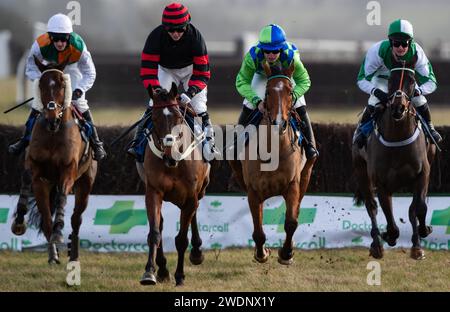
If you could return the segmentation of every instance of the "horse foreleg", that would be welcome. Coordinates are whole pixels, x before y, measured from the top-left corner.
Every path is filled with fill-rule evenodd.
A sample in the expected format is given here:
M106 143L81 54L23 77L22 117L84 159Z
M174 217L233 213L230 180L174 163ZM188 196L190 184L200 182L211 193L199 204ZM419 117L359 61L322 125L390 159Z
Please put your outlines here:
M78 261L79 257L79 230L82 223L82 213L86 210L88 203L89 195L91 191L94 182L94 178L87 173L84 173L75 183L75 204L72 216L71 217L71 222L72 232L69 236L70 241L68 244L68 249L69 261Z
M180 229L178 234L175 238L175 243L177 251L178 257L177 266L175 274L176 286L183 286L185 277L184 272L184 253L188 246L189 241L187 236L189 225L190 225L196 210L198 206L198 199L193 199L187 203L181 208L180 221Z
M204 261L204 257L200 248L202 244L202 242L201 238L199 234L198 226L197 222L196 213L194 213L191 223L191 230L192 234L191 239L191 243L192 247L189 258L191 263L194 265L199 265ZM198 208L197 206L196 209Z
M161 241L160 222L162 199L162 195L154 190L151 186L147 185L146 188L146 194L145 199L146 203L147 215L149 222L149 233L147 238L147 242L149 247L149 251L148 260L145 268L145 272L143 276L140 281L141 285L155 285L157 281L155 275L156 269L155 267L157 250Z
M308 188L311 176L313 167L318 157L314 157L316 158L309 159L306 163L301 172L300 181L300 196L299 201L301 202Z
M427 210L426 197L428 189L429 173L429 166L425 165L423 170L416 181L414 189L413 200L410 206L409 211L409 217L412 227L413 232L411 240L413 245L410 254L413 259L420 260L424 259L425 255L424 251L421 247L420 242L420 237L425 237L429 235L432 231L431 226L427 226L425 222ZM416 223L419 222L419 225Z
M298 221L300 202L300 186L298 182L295 181L291 183L286 192L283 196L285 200L286 204L286 211L284 228L286 233L286 238L283 247L279 249L278 256L278 261L280 264L289 265L293 263L293 257L294 253L293 248L293 242L292 238L298 226Z
M387 222L387 231L382 233L381 236L383 240L387 242L389 246L395 246L397 242L399 235L399 230L397 226L393 215L392 202L392 194L389 193L380 189L378 193L378 198Z
M15 214L15 218L12 224L11 228L12 232L16 235L23 235L26 231L27 226L25 222L24 217L28 211L28 204L29 198L32 194L31 185L32 181L32 177L31 170L27 169L23 173L21 179L21 185L20 194Z
M163 246L163 242L162 237L161 237L159 245L157 249L156 262L158 266L157 277L157 281L160 282L166 282L170 281L170 276L169 272L167 268L167 260L165 256L164 255ZM163 217L161 213L160 220L160 226L159 228L161 234L163 230Z
M263 263L267 261L271 252L266 248L264 246L266 239L262 224L263 218L263 202L259 198L254 190L249 190L248 197L248 201L250 209L252 216L254 229L252 237L255 243L255 250L254 257L259 263Z

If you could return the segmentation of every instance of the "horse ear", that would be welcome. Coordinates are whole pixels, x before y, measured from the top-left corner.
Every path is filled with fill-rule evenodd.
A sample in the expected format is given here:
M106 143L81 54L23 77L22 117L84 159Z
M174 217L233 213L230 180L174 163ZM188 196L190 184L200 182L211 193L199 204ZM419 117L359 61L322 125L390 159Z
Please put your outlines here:
M66 66L67 66L69 62L70 56L68 56L64 61L56 66L56 70L57 69L61 71L63 71Z
M46 70L46 66L43 64L42 63L35 55L33 55L34 61L36 65L40 71L41 72L45 71Z
M178 94L178 90L177 86L173 81L171 87L169 94L171 98L175 98Z
M270 77L271 75L271 69L267 61L265 59L262 64L264 71L266 75L266 77Z
M292 61L289 67L285 70L284 74L289 77L292 77L292 75L295 69L295 65L294 61Z

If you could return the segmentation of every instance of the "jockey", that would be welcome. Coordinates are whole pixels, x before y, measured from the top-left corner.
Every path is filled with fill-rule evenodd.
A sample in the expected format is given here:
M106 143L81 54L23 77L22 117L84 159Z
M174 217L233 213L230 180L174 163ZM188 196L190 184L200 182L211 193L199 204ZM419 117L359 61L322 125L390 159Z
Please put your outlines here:
M106 153L100 140L95 126L93 124L92 117L84 94L93 86L96 76L96 71L90 54L82 38L77 33L73 32L72 23L69 17L60 13L51 17L48 22L47 29L47 33L39 36L33 44L26 64L26 76L32 81L40 79L41 73L34 61L34 56L45 62L49 62L61 63L69 57L69 62L64 71L65 73L70 75L73 93L72 96L72 102L82 114L85 120L91 124L93 129L91 140L94 150L94 159L100 160L106 157ZM22 138L14 144L9 146L9 152L18 155L28 146L30 140L33 127L37 117L40 113L38 103L33 103L31 112L26 124L25 132Z
M205 42L199 30L190 23L191 17L187 7L179 3L171 3L165 7L162 16L162 24L155 28L148 36L141 57L141 68L140 75L144 86L150 95L159 92L162 88L170 91L173 81L178 87L181 82L185 92L181 94L179 99L182 104L191 104L196 114L202 118L202 126L206 136L206 143L204 149L206 159L212 159L220 154L214 146L214 133L207 109L207 87L210 77L210 66ZM151 118L146 118L146 122L140 123L127 151L131 155L136 158L139 153L137 148L144 135L144 129L149 127L151 123ZM152 99L150 99L148 108L143 116L151 116L153 103Z
M238 124L242 125L246 125L250 116L254 110L258 109L263 110L262 105L266 88L267 79L261 63L265 60L271 65L274 64L281 65L282 68L288 68L293 61L295 65L295 68L292 79L295 86L292 94L294 106L302 121L301 129L306 139L305 152L308 159L319 156L315 144L315 140L309 117L306 111L306 103L304 95L308 90L311 84L308 73L300 59L299 52L297 48L293 43L287 42L284 30L279 25L271 24L264 27L259 34L259 41L257 45L253 46L245 56L239 72L236 78L236 87L239 93L245 98L243 104L243 109L239 118Z
M370 95L367 106L364 111L362 118L355 132L353 141L361 148L365 145L371 130L367 131L362 130L362 126L373 120L375 111L375 106L380 103L385 104L388 100L388 79L392 65L391 57L403 61L410 62L413 58L417 57L417 61L414 69L418 78L414 94L411 101L420 115L424 118L434 139L438 143L442 141L442 137L435 129L431 121L431 117L429 107L426 99L424 96L435 91L437 87L436 79L431 65L421 46L414 41L413 28L412 24L406 20L398 19L390 24L388 32L388 40L379 41L369 49L359 71L357 84L360 89Z

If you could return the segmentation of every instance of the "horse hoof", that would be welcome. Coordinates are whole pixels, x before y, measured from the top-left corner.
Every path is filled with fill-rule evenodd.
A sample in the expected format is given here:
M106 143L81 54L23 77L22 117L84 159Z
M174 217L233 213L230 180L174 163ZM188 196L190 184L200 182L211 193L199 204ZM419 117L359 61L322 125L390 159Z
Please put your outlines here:
M157 278L157 282L160 283L165 283L170 282L170 275L168 271L167 270L161 271L163 270L158 270Z
M370 247L370 251L369 255L376 259L380 259L383 258L383 248L380 244L380 246L372 246Z
M382 239L391 247L392 247L396 246L397 242L397 238L392 238L394 237L389 236L388 232L383 232L381 235Z
M417 260L423 260L427 257L425 257L425 253L423 249L419 247L412 247L411 250L410 255L412 259Z
M52 258L48 260L48 264L51 266L56 264L57 265L61 264L60 263L60 260L56 258Z
M264 253L263 257L258 257L256 249L255 250L254 254L254 258L257 262L262 263L266 263L269 258L271 252L270 249L266 248L264 248Z
M185 286L184 285L184 279L176 279L176 285L174 286L179 287Z
M14 221L11 226L11 229L12 233L18 236L19 236L23 235L26 231L27 228L26 223L19 224Z
M140 284L145 286L146 285L156 285L157 281L155 275L153 273L149 272L145 272L142 277L140 281Z
M278 252L278 263L282 264L283 265L289 265L293 264L293 257L294 253L295 252L291 251L288 259L287 259L283 257L283 253L282 249L279 249Z
M60 233L53 233L50 238L50 243L59 244L64 244L64 238L62 234L62 233L58 232Z
M203 263L204 259L204 255L200 252L200 256L194 256L192 252L191 252L189 256L189 258L190 262L194 265L199 265Z
M433 230L432 226L426 226L424 227L419 227L419 235L421 238L425 238L430 234L431 234Z

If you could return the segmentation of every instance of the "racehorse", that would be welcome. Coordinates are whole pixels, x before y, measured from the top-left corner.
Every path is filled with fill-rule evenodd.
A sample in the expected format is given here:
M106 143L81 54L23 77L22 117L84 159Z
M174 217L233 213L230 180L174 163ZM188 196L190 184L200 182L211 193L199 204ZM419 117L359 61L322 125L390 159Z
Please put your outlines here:
M144 274L139 282L143 285L155 285L157 281L162 282L169 281L170 279L163 250L162 236L163 224L163 218L161 210L163 200L173 203L181 209L179 234L175 238L175 243L178 255L178 260L175 274L176 286L184 285L184 254L188 244L188 229L191 224L192 237L191 241L192 247L189 258L192 264L197 265L203 263L204 257L200 248L202 241L199 235L196 214L200 199L204 196L209 180L210 165L202 160L201 154L202 140L197 138L187 125L185 117L188 107L179 103L177 99L178 95L177 86L173 83L170 91L164 90L150 94L154 104L152 116L153 129L148 138L143 165L137 162L138 171L146 186L145 197L146 206L150 229L147 240L149 248L149 255ZM178 135L174 134L174 130L178 127L181 131ZM155 262L159 267L155 278Z
M268 79L265 93L263 118L258 128L258 133L266 130L268 146L274 137L279 140L279 150L272 150L271 153L278 153L279 165L274 171L266 171L260 170L267 160L262 160L259 154L252 160L250 156L251 142L245 147L243 159L239 161L230 161L234 176L242 187L247 193L254 226L253 237L255 248L254 258L261 263L267 262L271 251L264 247L266 239L262 224L263 216L263 204L265 200L273 196L282 195L286 203L286 211L284 228L286 233L286 238L282 247L278 252L278 263L286 265L293 264L294 246L292 238L298 225L300 205L308 186L313 166L317 158L306 160L304 149L298 143L298 138L290 122L291 116L296 115L293 105L292 93L293 89L291 78L294 71L294 64L282 71L278 68L269 66L265 61L262 66Z
M62 73L69 60L59 64L44 65L35 56L35 62L42 74L40 80L35 82L35 93L39 103L42 107L42 112L36 121L25 157L26 179L30 180L38 211L36 221L41 220L39 225L47 240L48 246L49 264L60 264L57 245L64 242L62 231L64 224L64 209L68 195L74 188L75 196L75 207L71 218L72 232L70 236L69 251L70 261L78 261L79 239L79 231L82 221L82 214L87 206L89 196L97 173L97 162L93 160L91 148L83 140L73 115L71 103L71 91L70 76ZM28 210L19 204L11 230L16 234L21 235L27 230L23 219ZM55 221L51 220L56 211ZM27 189L26 185L21 187ZM21 202L26 202L27 198Z
M381 115L376 121L376 130L369 136L366 149L360 149L354 145L352 149L354 172L357 184L355 195L355 200L357 204L365 203L372 224L371 235L373 241L370 248L370 255L378 259L383 257L383 248L381 239L387 242L389 246L395 246L399 235L399 230L395 222L392 207L392 193L404 188L413 193L413 199L409 209L409 219L412 225L412 247L409 255L416 260L424 259L425 255L420 243L419 237L427 237L433 229L425 224L427 209L426 199L430 175L430 169L436 153L436 146L427 142L422 126L417 121L415 109L411 102L416 82L414 68L415 60L408 63L393 61L393 66L388 82L388 88L389 100L385 106L381 105ZM380 234L376 220L377 210L377 204L373 197L375 189L387 222L387 231Z

